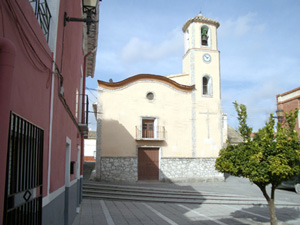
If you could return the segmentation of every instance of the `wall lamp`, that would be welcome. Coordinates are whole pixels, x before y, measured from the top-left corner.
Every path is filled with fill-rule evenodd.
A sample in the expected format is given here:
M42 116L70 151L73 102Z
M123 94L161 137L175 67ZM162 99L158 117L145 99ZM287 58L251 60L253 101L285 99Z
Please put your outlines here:
M277 118L278 120L278 122L282 123L284 120L285 113L284 110L280 109L278 109L277 108L276 113L277 116L273 118Z
M89 29L91 24L99 21L95 21L92 17L94 15L96 15L97 7L99 0L82 0L83 12L87 14L86 18L78 18L68 17L66 11L64 14L64 26L66 26L66 22L85 22L87 26L87 34L89 34Z

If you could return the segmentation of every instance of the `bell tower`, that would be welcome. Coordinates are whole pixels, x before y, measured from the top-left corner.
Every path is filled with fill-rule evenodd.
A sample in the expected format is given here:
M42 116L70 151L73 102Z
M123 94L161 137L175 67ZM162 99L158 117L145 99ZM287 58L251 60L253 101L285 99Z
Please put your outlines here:
M216 21L203 16L200 14L195 17L188 20L184 25L182 29L184 33L185 45L185 54L183 58L183 74L190 74L190 83L191 85L195 84L198 92L201 88L201 93L199 97L205 97L220 98L220 61L219 52L217 46L217 28L219 27L219 23Z
M222 120L220 80L220 54L217 47L217 29L219 26L219 22L203 16L201 13L197 16L186 21L182 29L184 33L185 54L183 58L183 74L189 74L190 85L195 85L195 89L192 94L192 126L193 148L192 152L194 157L216 157L223 142L222 135Z

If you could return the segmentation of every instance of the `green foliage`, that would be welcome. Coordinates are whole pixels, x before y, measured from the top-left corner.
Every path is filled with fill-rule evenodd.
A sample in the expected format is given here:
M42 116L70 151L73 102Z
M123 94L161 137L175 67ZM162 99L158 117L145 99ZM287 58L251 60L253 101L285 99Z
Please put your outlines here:
M250 136L252 132L252 128L248 127L247 122L247 113L246 106L242 104L240 105L236 102L233 103L237 112L238 116L239 124L240 124L239 129L239 131L242 136L245 142L246 141L250 141Z
M260 187L266 187L269 183L276 187L283 181L291 179L294 176L300 173L300 146L296 131L294 130L298 114L298 110L292 111L288 114L286 114L286 122L282 124L278 123L276 128L275 125L275 121L272 114L270 116L264 127L257 132L252 141L250 137L252 130L247 124L247 117L246 106L238 103L234 102L235 107L238 114L239 126L239 131L244 139L244 143L236 145L229 145L220 151L219 156L216 161L215 167L218 171L236 176L249 178L249 180Z

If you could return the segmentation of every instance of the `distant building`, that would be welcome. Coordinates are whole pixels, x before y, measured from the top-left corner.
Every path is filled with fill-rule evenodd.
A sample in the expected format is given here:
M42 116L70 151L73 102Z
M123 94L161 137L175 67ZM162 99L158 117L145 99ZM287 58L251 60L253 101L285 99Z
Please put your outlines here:
M277 102L277 108L280 109L281 109L286 112L297 109L300 110L300 91L300 87L297 88L292 90L284 93L283 94L279 94L276 96ZM298 137L300 138L300 111L299 112L298 119L296 125L295 129L296 129L298 133Z
M229 125L228 126L227 130L228 138L227 136L228 142L231 145L236 145L244 142L243 139L243 138L239 132ZM252 132L251 137L252 139L254 135L254 134Z
M185 47L185 54L183 58L183 72L180 74L165 76L146 74L140 74L118 82L110 82L98 81L97 128L97 143L96 178L103 180L117 180L128 181L149 180L172 181L223 180L223 175L215 170L215 161L227 137L227 122L226 115L222 113L221 105L220 70L220 53L217 47L217 30L219 23L200 14L186 22L183 27Z
M87 16L83 12L82 1L56 0L24 0L18 1L0 0L0 121L0 225L20 224L41 225L71 225L80 208L82 183L82 168L84 145L84 136L88 128L86 113L85 78L89 76L93 77L95 66L95 52L98 36L98 24L91 24L89 35L84 23L72 23L64 21L65 12L70 17L81 18ZM94 20L98 20L98 9L95 8Z
M95 162L96 160L96 137L97 139L96 133L97 135L96 131L90 131L92 130L88 131L88 136L84 141L84 162Z

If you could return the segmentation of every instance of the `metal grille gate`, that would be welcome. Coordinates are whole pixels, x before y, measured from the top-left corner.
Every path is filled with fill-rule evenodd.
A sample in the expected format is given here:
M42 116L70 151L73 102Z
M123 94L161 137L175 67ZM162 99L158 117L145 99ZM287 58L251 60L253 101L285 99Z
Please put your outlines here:
M42 206L42 183L43 161L43 130L32 124L26 120L11 112L10 121L8 147L6 175L6 188L4 214L4 220L3 224L10 225L37 225L41 224Z

